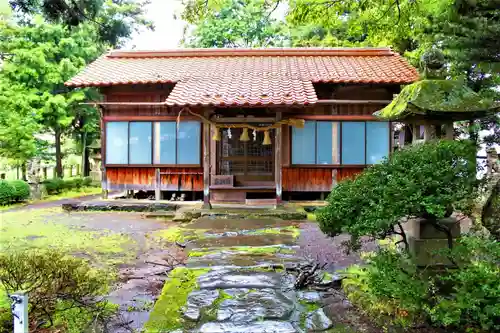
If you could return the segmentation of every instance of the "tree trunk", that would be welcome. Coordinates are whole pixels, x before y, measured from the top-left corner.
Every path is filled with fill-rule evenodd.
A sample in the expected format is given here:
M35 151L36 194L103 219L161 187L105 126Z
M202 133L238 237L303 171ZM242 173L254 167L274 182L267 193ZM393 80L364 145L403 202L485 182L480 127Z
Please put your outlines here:
M82 134L82 143L81 141L82 147L82 155L81 172L81 176L83 177L87 176L86 173L86 163L88 159L87 158L87 142L86 144L87 138L87 134L88 133L84 132Z
M21 167L22 180L27 181L27 172L26 163L23 163Z
M60 130L56 130L55 133L55 148L56 168L56 174L58 178L64 178L62 164L61 143L61 134Z

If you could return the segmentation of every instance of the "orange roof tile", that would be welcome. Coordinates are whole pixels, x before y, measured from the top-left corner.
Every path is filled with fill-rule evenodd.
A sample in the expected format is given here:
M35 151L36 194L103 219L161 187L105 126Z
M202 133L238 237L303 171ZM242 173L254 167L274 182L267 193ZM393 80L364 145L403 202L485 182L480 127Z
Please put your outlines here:
M166 102L177 105L202 104L234 104L253 105L257 103L264 104L301 104L314 103L316 96L310 82L353 83L383 83L402 84L414 82L418 79L418 72L400 56L387 48L271 48L269 49L185 49L165 51L113 51L99 58L65 84L73 87L94 86L105 86L123 84L178 83ZM215 97L219 90L221 98ZM268 87L269 91L264 91L264 87ZM258 96L269 96L263 99Z
M251 76L242 77L232 76L215 80L211 79L190 79L178 82L166 100L166 104L171 106L176 105L180 106L195 105L237 106L260 105L292 105L297 104L304 105L313 104L318 100L313 86L310 81L303 81L295 79L271 77L264 80L259 80Z

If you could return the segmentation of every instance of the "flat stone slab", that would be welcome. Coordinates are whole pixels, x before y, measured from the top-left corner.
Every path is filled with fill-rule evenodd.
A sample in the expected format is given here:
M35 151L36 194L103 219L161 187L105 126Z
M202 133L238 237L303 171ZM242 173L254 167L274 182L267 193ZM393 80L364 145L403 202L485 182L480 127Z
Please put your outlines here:
M268 272L241 272L222 269L220 270L214 270L198 278L198 285L200 289L216 289L239 288L269 288L278 289L282 287L283 285L282 277L280 273Z
M287 221L279 219L267 218L243 218L245 219L237 218L219 218L216 216L207 216L203 216L189 224L189 229L204 229L209 230L214 233L221 232L229 232L233 231L239 233L243 230L253 230L269 228L276 228L294 225L295 226L299 224L297 221Z
M298 331L293 327L291 323L284 321L261 321L247 324L237 324L229 322L220 323L218 322L212 322L203 324L196 332L203 333L259 333L263 332L274 333L297 333Z
M308 314L307 313L306 320L306 328L308 332L319 332L324 331L332 327L333 325L332 321L327 317L323 310L324 309L319 309L315 311Z
M173 203L158 203L152 202L124 203L109 201L87 201L85 202L75 201L67 203L63 203L62 206L63 210L68 211L116 211L139 212L147 212L170 211L174 211L179 207Z
M288 319L294 309L294 303L279 290L266 288L257 290L250 290L240 293L233 291L233 298L225 299L219 306L217 313L217 321L224 321L230 320L236 323L246 323L259 320L276 320L274 319L284 320Z
M238 235L218 237L213 237L201 239L192 243L197 247L203 248L214 247L221 247L244 246L259 246L281 245L291 245L295 244L295 239L292 235L285 233L281 234L273 234L251 235Z
M184 312L184 317L191 320L196 321L200 319L200 313L202 309L211 306L219 296L219 290L199 290L191 292L188 297L186 308Z

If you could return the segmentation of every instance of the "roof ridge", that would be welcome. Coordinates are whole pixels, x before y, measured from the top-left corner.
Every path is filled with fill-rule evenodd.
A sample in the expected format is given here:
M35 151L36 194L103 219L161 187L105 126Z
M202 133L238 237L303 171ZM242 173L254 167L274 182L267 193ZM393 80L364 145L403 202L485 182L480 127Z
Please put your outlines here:
M180 57L238 57L261 56L354 56L390 56L398 54L387 47L372 48L368 47L360 48L337 48L317 47L315 48L194 48L161 50L112 50L105 56L108 58L157 58Z

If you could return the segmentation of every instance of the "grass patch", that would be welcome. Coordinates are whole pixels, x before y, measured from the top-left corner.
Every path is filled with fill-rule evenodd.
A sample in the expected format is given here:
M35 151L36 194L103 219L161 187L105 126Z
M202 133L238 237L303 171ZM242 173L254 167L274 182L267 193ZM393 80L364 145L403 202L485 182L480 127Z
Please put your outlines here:
M178 329L184 327L184 321L182 317L182 307L186 304L189 293L197 288L197 278L202 275L207 273L210 269L191 269L184 267L177 267L170 273L170 277L165 283L160 296L155 304L148 321L144 326L145 332L149 333L166 332Z
M81 216L62 213L59 208L48 208L2 213L2 220L0 226L0 252L8 249L19 250L34 248L55 248L80 257L92 259L92 261L103 265L110 265L131 262L139 248L137 243L127 235L122 233L114 233L110 231L90 231L82 228L83 222L77 220L93 218L85 214ZM71 221L76 225L72 228Z
M292 254L296 253L292 249L284 248L280 246L264 246L260 247L252 246L239 246L235 247L227 247L204 249L199 249L189 252L188 257L202 257L211 254L218 253L222 251L228 251L240 253L244 253L250 255L275 254L279 253L284 254Z

